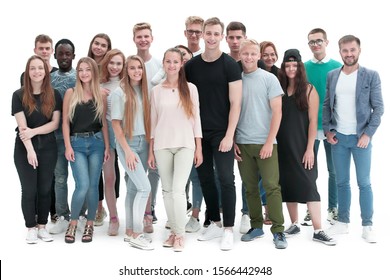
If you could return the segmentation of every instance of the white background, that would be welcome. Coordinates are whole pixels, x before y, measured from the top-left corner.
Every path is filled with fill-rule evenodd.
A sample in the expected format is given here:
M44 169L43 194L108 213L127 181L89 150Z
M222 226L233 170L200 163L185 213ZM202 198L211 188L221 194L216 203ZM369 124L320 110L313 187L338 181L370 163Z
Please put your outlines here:
M0 195L0 212L2 220L0 234L1 279L130 279L195 279L195 276L167 276L163 277L119 276L119 269L140 267L151 268L203 268L205 272L199 279L216 279L221 277L212 275L213 267L265 266L272 267L272 275L249 276L249 279L284 279L288 277L292 279L349 279L388 275L386 267L389 249L388 236L389 228L388 199L390 194L387 177L388 152L385 134L388 123L386 112L381 125L373 140L372 171L372 185L374 193L374 223L378 236L378 244L368 244L362 241L356 181L352 166L351 170L352 200L350 234L338 238L339 243L335 248L311 242L312 228L303 228L300 235L289 240L289 247L285 250L275 250L269 228L265 226L266 237L247 243L239 241L238 227L240 220L241 199L240 194L241 180L236 169L237 203L237 214L235 232L235 248L230 252L219 251L219 239L204 243L196 241L197 234L187 234L185 252L175 253L160 246L168 233L164 228L166 219L160 191L156 209L159 220L152 235L156 249L150 253L131 248L122 241L122 236L108 237L105 233L107 229L107 219L103 227L96 227L94 241L90 244L81 243L79 233L74 244L64 244L62 233L51 243L40 242L36 245L27 245L24 240L26 232L20 205L20 185L13 161L14 130L16 123L11 114L11 95L19 86L20 75L24 70L27 59L33 54L35 36L42 33L52 36L54 43L63 38L68 38L75 44L76 52L75 67L79 58L86 56L90 41L95 34L105 32L111 37L113 47L121 49L127 55L134 54L136 50L132 39L132 28L135 23L145 21L151 23L154 37L151 53L160 59L167 48L179 44L187 44L183 33L186 16L196 15L206 18L217 16L227 25L231 21L241 21L246 25L248 37L259 41L268 40L275 42L281 60L286 49L295 48L300 49L304 62L312 57L307 42L307 33L316 26L327 30L329 42L327 52L333 58L341 61L338 51L337 40L344 35L351 34L360 37L362 50L360 64L378 71L382 79L382 89L387 111L389 85L388 54L389 43L388 28L390 24L383 1L290 1L286 0L264 1L164 1L100 1L13 1L0 3L0 22L2 37L0 48L2 55L0 73L3 99L0 104L2 130L1 145L2 161ZM326 221L327 193L327 174L323 148L321 147L319 157L319 177L317 183L322 198L323 228L330 226ZM124 208L125 186L121 181L121 195L118 201L119 214L121 219L121 234L124 230ZM70 173L69 182L70 196L74 189L73 178ZM234 275L223 279L242 279L244 275ZM302 220L306 208L303 204L300 208ZM290 222L285 208L285 227ZM223 50L229 52L224 40L221 44ZM51 65L58 65L53 57Z

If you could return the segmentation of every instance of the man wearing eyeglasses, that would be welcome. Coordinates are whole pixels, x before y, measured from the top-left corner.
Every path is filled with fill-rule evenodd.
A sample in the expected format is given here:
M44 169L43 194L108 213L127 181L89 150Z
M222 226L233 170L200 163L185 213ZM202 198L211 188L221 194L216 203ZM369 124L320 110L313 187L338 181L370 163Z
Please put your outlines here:
M333 165L331 150L331 145L327 142L322 129L322 120L323 104L326 93L326 81L328 72L334 69L341 67L341 63L328 57L326 53L326 48L329 42L325 30L318 28L314 28L308 34L308 45L313 54L312 59L304 63L308 80L317 89L320 99L318 117L318 124L317 135L314 146L316 158L321 140L324 144L328 173L328 215L327 220L332 224L338 219L337 208L338 210L337 197L337 191L335 173L335 169ZM301 224L305 226L311 226L311 219L308 211L306 216Z
M188 44L187 46L191 51L193 54L193 56L195 56L202 53L203 51L200 46L200 40L202 37L202 29L204 21L201 17L195 16L189 16L186 20L185 22L186 30L184 30L184 35L186 36Z

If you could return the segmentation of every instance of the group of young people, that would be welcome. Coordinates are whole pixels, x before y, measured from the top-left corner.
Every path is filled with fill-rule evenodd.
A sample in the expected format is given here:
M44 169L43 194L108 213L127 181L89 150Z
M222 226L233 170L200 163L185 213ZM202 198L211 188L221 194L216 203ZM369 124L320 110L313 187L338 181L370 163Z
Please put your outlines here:
M372 226L373 198L370 180L371 140L379 125L384 111L379 74L359 65L360 39L352 35L343 36L339 41L339 50L343 64L326 56L327 33L319 27L308 32L308 44L314 57L303 64L299 49L285 50L280 69L275 65L278 55L275 45L270 41L259 42L247 38L245 25L240 22L231 22L227 26L215 16L206 20L190 15L185 23L188 46L178 45L166 50L161 61L149 52L153 39L152 29L149 23L136 23L133 28L133 39L138 53L127 57L119 50L112 47L108 34L98 33L91 41L88 56L80 58L75 69L71 66L75 56L75 46L69 39L61 39L54 46L54 56L58 63L58 70L50 65L53 41L46 34L37 37L33 56L28 60L21 78L22 87L14 92L12 100L12 114L17 122L14 159L22 187L22 209L27 229L27 244L53 240L51 234L65 233L65 243L75 243L77 229L82 232L81 242L92 242L94 226L102 225L107 214L102 204L105 197L109 218L108 235L117 236L120 228L116 201L119 196L119 161L124 169L126 186L124 240L134 247L145 250L155 249L150 234L157 219L155 209L160 178L169 232L163 246L180 252L184 249L186 232L200 231L199 216L203 197L206 205L204 229L198 238L199 242L221 237L220 250L231 250L234 245L233 231L236 215L236 185L233 166L237 160L242 185L241 241L248 242L264 235L263 224L269 224L276 249L287 249L287 237L299 234L298 203L306 203L308 211L302 225L314 225L313 240L329 245L336 245L334 234L348 233L349 211L351 200L349 173L351 154L355 163L360 194L363 239L371 243L377 242ZM329 173L328 218L332 225L327 231L322 228L320 196L317 187L317 152L323 139ZM68 161L72 170L75 186L69 208L68 200ZM288 228L284 228L283 201L287 207L291 222ZM54 226L46 230L49 212L55 217ZM219 46L225 38L231 53L224 53ZM192 207L189 206L189 182L192 183ZM204 42L204 49L199 45L202 38ZM192 210L190 219L185 215Z

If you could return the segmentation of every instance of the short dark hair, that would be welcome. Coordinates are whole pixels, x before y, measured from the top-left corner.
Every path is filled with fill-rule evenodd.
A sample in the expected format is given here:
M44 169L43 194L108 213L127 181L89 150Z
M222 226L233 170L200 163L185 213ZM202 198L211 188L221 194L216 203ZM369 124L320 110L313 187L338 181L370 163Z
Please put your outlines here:
M54 50L56 52L57 47L62 44L68 44L72 47L73 51L74 54L75 52L75 48L73 43L68 39L64 39L66 38L59 40L56 44Z
M308 36L312 34L318 33L322 33L325 40L327 40L327 34L325 30L321 28L315 28L311 30L308 34Z
M245 36L246 34L246 29L245 25L241 22L235 21L233 21L229 23L226 28L226 34L229 32L227 31L234 30L232 31L237 30L241 30Z

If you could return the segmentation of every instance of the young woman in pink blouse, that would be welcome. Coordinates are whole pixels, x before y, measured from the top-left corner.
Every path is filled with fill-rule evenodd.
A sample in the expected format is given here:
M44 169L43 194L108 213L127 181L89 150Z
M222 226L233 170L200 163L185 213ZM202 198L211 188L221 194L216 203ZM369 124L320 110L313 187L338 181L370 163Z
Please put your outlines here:
M181 51L177 48L170 48L165 52L163 60L163 67L166 73L166 79L152 89L151 96L151 138L148 163L151 168L156 168L156 160L162 182L163 198L167 216L171 227L171 232L168 238L163 244L164 247L173 247L174 251L182 251L184 247L184 237L186 221L186 203L185 186L194 163L197 168L203 161L201 142L202 135L199 108L198 92L195 85L187 82L183 67L183 57Z

